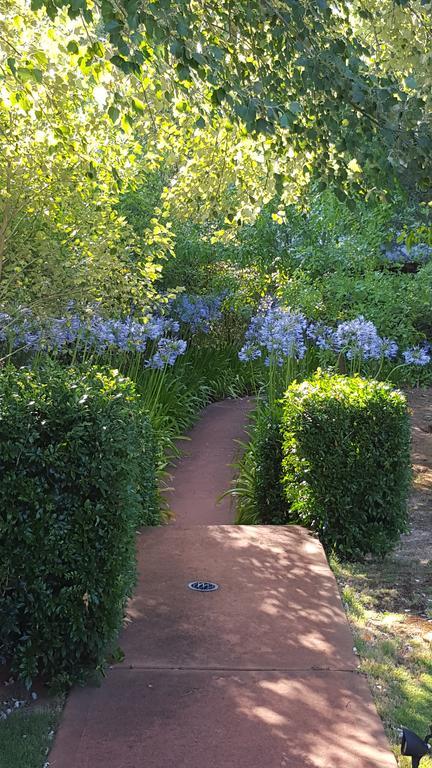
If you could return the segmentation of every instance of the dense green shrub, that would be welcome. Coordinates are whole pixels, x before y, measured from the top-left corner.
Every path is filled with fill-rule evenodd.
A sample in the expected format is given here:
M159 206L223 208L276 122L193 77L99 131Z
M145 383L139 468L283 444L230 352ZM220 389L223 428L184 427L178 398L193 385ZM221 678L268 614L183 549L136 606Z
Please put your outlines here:
M290 387L285 395L283 421L283 480L292 522L298 522L316 531L327 548L348 559L369 553L383 555L394 545L407 523L407 499L410 475L410 442L409 421L405 397L385 383L353 377L323 375L318 372L312 379Z
M281 481L282 475L282 462L283 458L282 445L282 439L279 409L266 406L257 415L253 437L256 468L255 473L255 497L260 524L282 524L287 522L289 509Z
M158 518L154 471L154 449L151 429L132 383L114 371L63 369L50 364L39 370L7 368L0 373L0 640L2 653L11 659L13 672L28 682L40 673L48 680L68 684L102 662L108 645L114 639L121 624L125 602L133 586L135 574L135 532L138 525L156 523Z
M257 408L252 417L251 423L248 428L248 440L237 462L236 478L231 489L227 493L236 499L236 524L284 524L288 521L289 510L282 483L282 435L280 426L281 418L280 409L265 402L258 402Z

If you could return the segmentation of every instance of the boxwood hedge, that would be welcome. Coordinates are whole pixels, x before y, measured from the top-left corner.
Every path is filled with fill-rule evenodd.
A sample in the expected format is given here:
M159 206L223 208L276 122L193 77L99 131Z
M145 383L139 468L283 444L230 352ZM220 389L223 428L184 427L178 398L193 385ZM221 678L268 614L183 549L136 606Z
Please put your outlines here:
M350 559L368 554L383 555L392 548L407 525L407 500L410 477L410 435L408 411L404 395L385 383L354 377L332 376L319 373L309 380L289 387L284 400L283 427L283 482L290 511L290 520L315 530L326 547L345 558Z
M0 639L1 652L11 663L13 672L28 683L40 674L48 681L67 685L101 664L108 645L115 637L121 625L125 602L134 583L135 567L135 533L138 526L158 522L152 430L132 383L113 371L94 369L76 370L50 365L38 370L7 368L0 372Z

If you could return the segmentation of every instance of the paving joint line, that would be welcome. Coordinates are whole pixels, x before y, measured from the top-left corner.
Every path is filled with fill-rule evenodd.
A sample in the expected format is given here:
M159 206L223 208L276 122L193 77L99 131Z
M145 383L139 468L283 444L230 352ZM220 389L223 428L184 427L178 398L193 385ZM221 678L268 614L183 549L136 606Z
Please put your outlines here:
M367 675L358 668L338 668L315 666L302 668L280 667L204 667L200 666L196 667L186 666L154 666L132 665L123 666L119 665L117 666L111 666L109 670L116 671L144 671L148 672L153 671L160 672L160 671L211 672L276 672L299 673L327 672L332 673L350 673L365 676Z

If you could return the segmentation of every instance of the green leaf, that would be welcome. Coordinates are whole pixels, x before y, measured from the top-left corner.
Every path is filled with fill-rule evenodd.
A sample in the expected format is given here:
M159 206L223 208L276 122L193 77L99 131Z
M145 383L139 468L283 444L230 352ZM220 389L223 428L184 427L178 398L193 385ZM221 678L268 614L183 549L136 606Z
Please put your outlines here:
M417 88L417 83L415 78L412 75L405 78L405 84L409 89L414 90Z
M118 54L112 56L110 60L112 64L118 68L126 74L129 74L131 71L131 63Z
M296 115L302 112L302 108L299 102L297 101L293 101L289 103L288 107L290 111L291 112Z
M108 108L108 114L110 118L113 123L116 123L119 118L120 114L120 110L116 107L112 105Z
M258 132L270 134L274 133L275 130L273 124L271 123L267 120L263 118L259 118L256 122L256 129Z
M79 48L76 42L76 41L73 40L68 43L67 48L68 52L74 55L78 54L79 52Z
M189 26L186 20L187 19L180 19L177 23L176 28L181 38L182 37L187 37L189 34Z
M121 29L121 25L119 21L116 19L112 19L105 23L105 28L108 33L113 33Z
M225 58L225 53L223 49L218 46L214 45L212 45L209 50L212 55L216 61L221 61Z
M183 58L185 50L184 45L177 39L172 42L170 46L170 50L172 54L175 58Z
M176 70L180 81L185 81L189 80L191 75L189 67L183 64L179 65L178 65Z
M139 99L135 97L132 97L132 101L133 107L137 112L144 112L146 108L144 103Z
M353 86L352 93L352 97L353 101L359 104L361 104L364 100L365 96L363 90L359 84L356 82Z
M36 51L34 54L34 58L40 66L45 67L47 67L49 62L48 63L48 58L44 51Z
M283 181L284 183L284 177L282 174L278 173L274 173L275 187L276 191L279 196L282 195L284 186Z
M192 58L198 65L202 65L205 64L206 60L204 56L201 53L195 52L192 54Z
M29 67L19 67L16 71L17 75L24 83L28 82L32 82L41 83L42 81L42 71L38 69Z

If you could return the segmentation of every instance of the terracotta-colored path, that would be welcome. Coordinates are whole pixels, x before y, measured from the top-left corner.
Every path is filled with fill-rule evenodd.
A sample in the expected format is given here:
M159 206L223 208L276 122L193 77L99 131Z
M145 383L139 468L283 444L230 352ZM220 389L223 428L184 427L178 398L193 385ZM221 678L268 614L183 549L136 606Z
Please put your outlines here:
M174 477L177 525L143 531L139 538L139 585L129 607L128 624L120 638L126 661L112 668L101 686L73 690L68 700L49 762L50 768L396 768L366 682L357 670L351 635L335 582L320 544L300 527L229 526L228 509L220 510L214 500L229 483L228 465L235 451L234 438L241 436L249 405L243 401L232 401L208 408L200 424L193 431L187 457L178 464ZM209 594L193 593L186 585L197 578L217 581L220 590ZM199 526L201 512L206 523L225 523Z
M218 502L219 497L230 487L233 470L231 465L240 449L237 440L246 440L245 427L248 415L254 402L250 397L239 400L227 400L212 404L206 408L200 420L193 430L190 441L185 441L182 446L182 459L176 467L173 486L174 490L166 496L174 517L171 525L184 528L193 525L211 525L219 523L229 524L233 522L232 506L228 496Z

